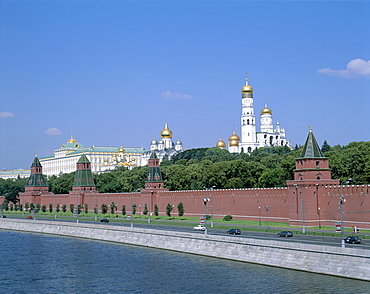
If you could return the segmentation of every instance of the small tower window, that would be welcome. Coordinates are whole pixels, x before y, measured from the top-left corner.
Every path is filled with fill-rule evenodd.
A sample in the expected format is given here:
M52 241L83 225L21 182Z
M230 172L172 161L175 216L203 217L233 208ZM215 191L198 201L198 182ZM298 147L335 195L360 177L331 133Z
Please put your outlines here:
M249 119L247 119L247 125L251 124L250 123Z
M316 161L316 168L319 169L320 168L319 163L319 161Z

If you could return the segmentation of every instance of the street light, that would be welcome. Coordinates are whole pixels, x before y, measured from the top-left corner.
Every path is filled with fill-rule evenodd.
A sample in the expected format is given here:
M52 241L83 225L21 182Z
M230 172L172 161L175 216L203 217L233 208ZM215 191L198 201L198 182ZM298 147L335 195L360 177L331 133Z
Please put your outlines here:
M321 208L319 206L318 209L318 213L317 211L319 218L319 227L321 230L321 223L320 216L320 212Z
M207 223L206 210L207 201L208 202L211 200L208 198L203 198L204 208L204 213L205 229L205 235L207 235L207 225L206 227Z
M266 214L266 232L268 229L268 217L269 205L267 205L265 206Z
M152 223L151 222L150 216L151 212L151 198L153 194L153 191L151 191L148 198L149 198L148 201L148 224Z
M340 197L339 206L341 217L341 247L344 248L345 248L344 230L344 217L343 206L346 201L346 200L343 195L343 191L342 190L343 184L348 184L352 179L353 178L349 178L349 179L343 182L341 182L340 189Z
M258 209L259 209L258 213L259 211L259 224L261 227L261 218L260 211L261 207L259 205Z

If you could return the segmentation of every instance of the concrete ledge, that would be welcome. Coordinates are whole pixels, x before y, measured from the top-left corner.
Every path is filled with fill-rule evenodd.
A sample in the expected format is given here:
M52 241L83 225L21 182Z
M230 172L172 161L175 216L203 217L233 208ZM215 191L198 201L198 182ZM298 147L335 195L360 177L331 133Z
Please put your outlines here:
M297 243L287 243L282 241L238 238L227 236L220 236L181 232L171 232L149 229L124 227L105 224L70 223L66 222L29 220L0 219L0 229L42 233L107 241L164 249L214 257L286 268L317 273L370 281L370 250L355 248L347 248Z

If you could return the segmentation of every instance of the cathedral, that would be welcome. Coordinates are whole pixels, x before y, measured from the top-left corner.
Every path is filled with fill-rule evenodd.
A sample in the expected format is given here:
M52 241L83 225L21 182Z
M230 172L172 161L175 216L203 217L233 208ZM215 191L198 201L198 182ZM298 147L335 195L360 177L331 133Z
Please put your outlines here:
M250 153L254 150L261 147L286 146L291 148L291 144L286 138L285 129L280 126L279 121L274 128L272 117L272 110L268 108L267 103L265 103L264 107L260 112L260 131L257 133L256 118L254 107L253 89L248 82L248 78L246 78L246 84L241 88L242 98L241 129L241 138L236 134L235 130L228 140L228 147L221 137L215 146L226 150L227 146L230 153L242 153L240 152Z

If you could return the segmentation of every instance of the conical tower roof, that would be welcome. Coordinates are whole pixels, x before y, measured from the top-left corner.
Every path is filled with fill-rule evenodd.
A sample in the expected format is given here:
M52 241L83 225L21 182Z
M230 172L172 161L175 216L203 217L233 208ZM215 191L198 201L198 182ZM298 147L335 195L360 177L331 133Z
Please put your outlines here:
M324 157L316 140L311 127L304 146L302 152L300 156L300 158L324 158Z
M46 182L46 178L42 173L42 166L37 156L36 155L31 166L31 174L27 181L25 186L28 187L48 187L47 180Z
M86 155L84 153L80 158L77 163L90 163L90 162Z
M40 162L37 156L38 155L36 155L31 166L32 167L42 167Z

